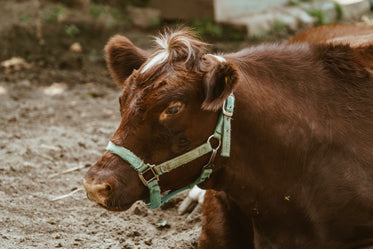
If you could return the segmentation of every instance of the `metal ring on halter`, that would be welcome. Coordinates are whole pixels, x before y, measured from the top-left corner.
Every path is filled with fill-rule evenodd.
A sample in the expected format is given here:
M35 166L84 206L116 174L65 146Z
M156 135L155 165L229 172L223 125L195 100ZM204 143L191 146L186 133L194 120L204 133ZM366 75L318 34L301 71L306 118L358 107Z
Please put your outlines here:
M213 150L218 150L220 148L221 144L221 140L216 138L216 137L213 136L215 135L211 135L208 139L207 141L211 146ZM213 138L216 139L218 142L218 144L216 148L213 148L212 143L209 141Z
M216 137L213 136L215 135L211 135L208 139L207 141L211 146L212 147L211 141L209 141L213 138L217 140L218 140L218 146L214 148L212 148L212 151L209 161L203 168L206 169L212 168L217 154L217 152L219 149L221 145L221 140L216 138Z

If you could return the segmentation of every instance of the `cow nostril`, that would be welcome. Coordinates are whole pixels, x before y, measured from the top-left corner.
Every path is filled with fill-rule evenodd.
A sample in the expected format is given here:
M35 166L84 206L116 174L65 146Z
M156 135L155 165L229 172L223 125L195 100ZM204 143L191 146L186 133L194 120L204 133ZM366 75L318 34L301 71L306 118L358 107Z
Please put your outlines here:
M109 185L107 183L105 188L107 191L111 191L112 189L113 188Z

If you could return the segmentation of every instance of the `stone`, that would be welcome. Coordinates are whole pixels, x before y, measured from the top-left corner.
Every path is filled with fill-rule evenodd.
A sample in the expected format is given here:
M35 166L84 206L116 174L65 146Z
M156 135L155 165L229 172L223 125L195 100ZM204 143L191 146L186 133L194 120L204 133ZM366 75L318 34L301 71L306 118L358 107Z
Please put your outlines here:
M333 23L337 21L338 19L338 15L336 7L336 4L333 2L325 2L320 6L320 10L323 14L325 18L325 22L328 23Z
M258 1L250 0L252 1L246 0L214 0L215 18L216 21L222 21L224 22L237 17L244 16L248 16L252 14L257 13L279 7L287 3L289 0L262 0Z
M1 62L0 65L5 71L5 73L9 73L14 71L18 71L23 69L27 69L31 68L31 64L28 63L24 58L18 57L13 57L9 59Z
M284 9L285 13L286 13L290 16L292 16L296 19L298 23L297 28L301 27L304 28L310 28L314 26L315 22L315 18L313 17L304 10L298 7L290 7Z
M295 16L291 15L290 15L284 11L280 11L282 12L278 12L277 16L276 14L275 17L274 22L272 26L272 29L275 22L280 23L285 25L287 29L294 31L297 30L298 26L298 22Z
M267 12L262 12L239 18L234 19L227 22L232 24L239 25L245 25L246 27L248 36L259 37L264 35L270 31L275 20L275 19L271 12L265 11Z
M83 49L80 43L79 42L75 42L71 44L69 48L70 51L73 52L78 53L82 53Z

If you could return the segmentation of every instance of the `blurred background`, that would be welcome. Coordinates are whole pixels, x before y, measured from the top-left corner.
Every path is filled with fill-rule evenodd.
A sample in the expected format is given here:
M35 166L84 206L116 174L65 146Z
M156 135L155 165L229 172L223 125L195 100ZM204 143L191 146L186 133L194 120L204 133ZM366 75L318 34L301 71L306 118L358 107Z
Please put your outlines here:
M165 26L177 26L181 24L193 27L203 39L213 44L212 50L237 50L251 43L285 39L299 31L317 25L341 22L353 22L364 21L369 22L371 5L373 0L334 0L328 1L308 0L189 0L58 0L0 0L0 48L0 62L15 56L23 57L27 62L32 62L38 66L58 68L87 68L88 64L103 63L102 48L109 37L116 33L125 34L139 46L146 49L151 49L152 41L149 37L156 34Z
M328 1L304 0L96 0L0 0L0 248L88 248L163 249L168 248L187 249L196 248L201 226L200 208L180 216L176 210L186 193L179 194L160 209L148 210L141 202L137 202L126 212L109 212L87 200L82 184L82 178L89 167L100 158L107 144L120 122L118 99L120 91L111 79L105 65L103 48L108 38L117 33L125 35L136 45L147 50L153 49L152 36L158 34L164 27L191 26L203 40L211 43L210 52L237 51L245 47L267 42L283 42L299 31L318 25L333 23L362 23L372 25L371 0L340 0Z

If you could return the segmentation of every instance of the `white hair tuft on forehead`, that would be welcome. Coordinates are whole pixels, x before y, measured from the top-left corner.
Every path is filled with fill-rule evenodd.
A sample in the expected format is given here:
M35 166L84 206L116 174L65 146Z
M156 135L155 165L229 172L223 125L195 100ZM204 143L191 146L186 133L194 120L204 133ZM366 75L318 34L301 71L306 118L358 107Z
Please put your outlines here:
M198 60L207 44L197 39L194 33L189 29L182 29L172 32L166 32L155 38L155 43L157 44L157 48L153 54L143 67L141 73L145 72L154 66L163 63L167 61L172 62L182 61L186 64L193 64L194 60Z
M224 63L222 62L226 62L226 59L223 57L219 55L215 55L211 54L212 56L216 58L219 62Z
M144 66L141 71L141 73L143 73L154 66L158 64L160 64L167 60L168 55L169 55L167 51L161 51L153 57L152 57L150 61L147 62Z

